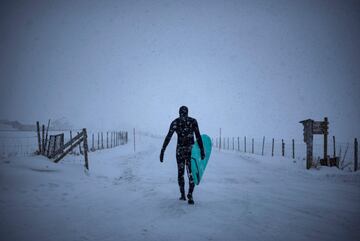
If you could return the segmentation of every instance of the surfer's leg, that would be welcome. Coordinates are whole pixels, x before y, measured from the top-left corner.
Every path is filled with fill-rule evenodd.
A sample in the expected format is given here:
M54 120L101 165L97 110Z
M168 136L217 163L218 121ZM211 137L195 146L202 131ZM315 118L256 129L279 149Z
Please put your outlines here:
M192 194L194 190L195 185L194 182L191 169L191 163L190 159L188 160L186 160L186 168L189 181L189 189L188 193L192 196Z
M177 153L176 156L177 160L178 174L178 184L180 189L181 195L181 197L185 197L185 186L184 175L185 163L184 159L183 159L181 154L182 154L180 149L177 149Z

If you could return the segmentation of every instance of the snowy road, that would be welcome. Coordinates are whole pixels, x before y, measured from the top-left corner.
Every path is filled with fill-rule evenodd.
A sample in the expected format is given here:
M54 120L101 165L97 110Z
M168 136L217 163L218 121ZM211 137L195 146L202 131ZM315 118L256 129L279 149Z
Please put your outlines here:
M225 240L278 240L360 240L360 173L343 172L333 168L306 171L303 163L277 157L263 157L229 152L225 153L214 151L210 160L202 184L196 187L194 195L195 205L190 207L186 202L178 201L177 173L176 169L174 139L165 154L165 162L161 164L158 159L161 144L161 140L142 137L138 146L138 152L134 154L131 145L123 146L90 154L90 172L85 174L81 157L69 157L61 164L54 164L42 157L15 158L0 160L0 240L18 241L27 240L56 240L60 241L75 240L100 240L105 241L118 240Z

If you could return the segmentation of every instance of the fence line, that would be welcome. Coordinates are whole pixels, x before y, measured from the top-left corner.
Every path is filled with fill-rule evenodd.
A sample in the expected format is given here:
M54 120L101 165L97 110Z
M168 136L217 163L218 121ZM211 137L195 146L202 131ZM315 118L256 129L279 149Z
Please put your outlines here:
M220 137L222 138L221 142L228 144L224 141L231 139L235 142L231 146L227 145L223 145L219 146L220 141L219 137L214 138L213 145L218 150L232 151L267 156L283 156L289 158L300 160L306 160L306 145L303 140L287 139L282 139L268 138L264 137L259 139L246 136L243 137L239 136L233 137ZM357 139L353 142L335 142L335 137L333 137L331 143L329 140L328 151L328 157L339 157L340 161L340 168L342 169L351 167L351 170L356 170L358 166L357 155ZM314 140L313 149L314 162L318 163L323 156L323 142Z
M0 133L0 158L3 158L13 156L30 156L35 154L39 150L38 141L38 137L36 131L19 131L12 130L8 131L2 130ZM97 132L89 130L88 135L89 151L94 151L113 148L128 143L128 133L125 131L97 131ZM72 134L77 133L79 129L72 129L74 130L58 131L48 130L49 136L56 134L64 133L64 138L66 142L71 139ZM71 154L78 155L82 153L81 147L78 149L71 150ZM94 134L99 133L99 138L95 138ZM99 145L96 149L95 143L98 141ZM41 142L40 148L43 148L43 143Z

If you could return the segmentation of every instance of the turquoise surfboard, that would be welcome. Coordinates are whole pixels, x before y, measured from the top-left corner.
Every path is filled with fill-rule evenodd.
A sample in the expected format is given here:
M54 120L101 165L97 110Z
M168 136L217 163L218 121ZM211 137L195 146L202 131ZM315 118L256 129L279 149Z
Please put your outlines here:
M191 166L192 174L194 181L194 183L198 186L202 178L209 159L210 157L212 146L211 140L209 136L208 136L204 134L201 136L205 152L205 156L204 160L201 160L200 148L199 147L198 142L195 143L192 148L191 155Z

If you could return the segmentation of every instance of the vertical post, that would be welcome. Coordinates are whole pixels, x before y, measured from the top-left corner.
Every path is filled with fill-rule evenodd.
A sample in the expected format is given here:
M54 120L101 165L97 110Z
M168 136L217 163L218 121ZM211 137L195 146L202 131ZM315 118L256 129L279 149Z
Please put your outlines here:
M41 154L41 143L40 130L40 126L39 121L36 122L37 130L38 144L38 153Z
M104 149L103 136L103 132L101 132L101 148Z
M244 136L244 151L246 154L246 136Z
M72 140L72 131L70 129L70 140ZM74 153L72 149L70 152L70 154L73 154Z
M324 134L324 161L326 161L328 166L330 166L330 161L327 156L328 144L328 119L326 116L324 119L324 124L323 128Z
M84 151L85 167L88 171L89 170L88 161L88 150L87 135L86 129L84 127L83 132L83 145ZM80 144L79 145L80 147Z
M234 137L232 137L232 146L233 152L235 148L234 145Z
M221 149L221 138L222 140L221 133L221 129L220 127L219 134L219 152Z
M252 154L254 154L254 138L252 138Z
M45 125L42 125L42 143L41 154L44 154L45 152Z
M285 144L283 138L282 140L282 156L286 155L285 154Z
M95 149L94 144L94 133L92 133L92 151L96 150Z
M272 156L274 156L274 138L272 138Z
M47 127L46 132L45 139L44 150L44 154L46 152L46 148L48 140L48 133L50 124L50 120L49 118Z
M238 151L240 151L240 142L239 137L237 137L238 147Z
M81 147L81 143L79 143L79 150L80 154L83 154ZM79 132L76 133L79 134Z
M292 139L292 158L295 159L295 146L294 139Z
M109 148L109 143L108 134L109 134L107 130L106 135L106 148Z
M134 146L134 152L136 152L136 147L135 134L135 127L133 130Z
M332 140L333 138L333 157L335 160L336 156L336 149L335 136L333 136Z
M356 172L358 168L358 143L357 138L355 138L354 143L354 172Z
M100 134L98 131L97 135L98 133L97 137L98 135L97 140L97 148L99 151L100 147Z
M229 147L229 136L227 139L227 150L231 149Z
M265 136L263 136L262 149L262 155L264 155L264 148L265 140Z

